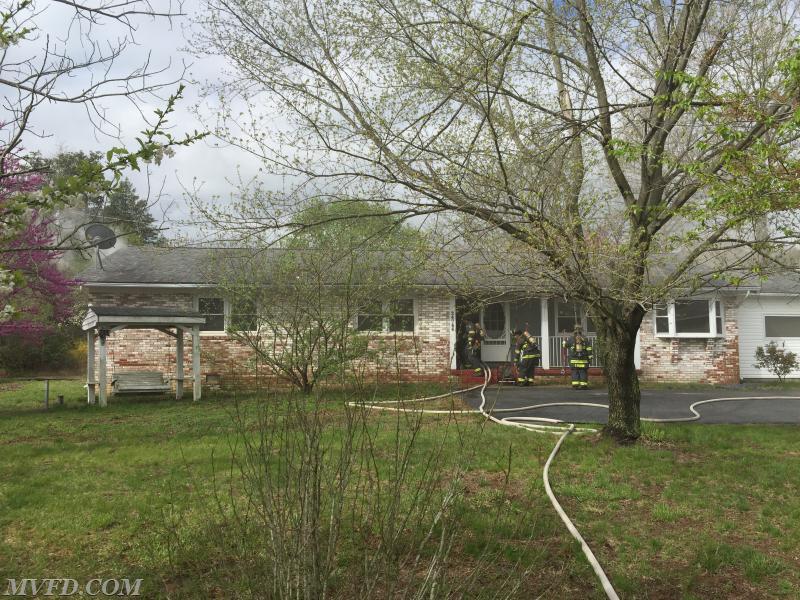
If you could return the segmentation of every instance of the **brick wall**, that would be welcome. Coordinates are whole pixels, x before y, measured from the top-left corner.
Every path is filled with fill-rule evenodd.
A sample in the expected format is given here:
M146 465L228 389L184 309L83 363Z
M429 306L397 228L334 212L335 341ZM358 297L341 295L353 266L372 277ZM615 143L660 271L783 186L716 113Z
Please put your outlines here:
M186 292L171 292L167 291L153 292L129 291L122 291L118 292L89 292L89 302L96 306L107 306L168 308L189 311L193 310L193 294Z
M640 332L641 378L648 381L735 383L739 382L739 335L736 303L724 301L724 338L656 338L651 314L645 315ZM445 296L423 296L415 298L416 328L415 333L376 334L370 342L371 358L353 366L363 376L410 380L442 380L450 374L450 299ZM108 382L115 370L156 370L175 377L175 339L159 331L147 329L126 329L114 333L108 339ZM252 350L224 334L202 333L201 338L201 376L204 384L208 374L219 374L224 384L234 384L253 377ZM121 292L116 294L104 293L91 295L91 302L96 305L143 307L159 307L189 310L193 309L193 294L184 292ZM184 334L184 375L187 380L186 389L190 392L192 354L191 335Z
M724 336L712 338L670 338L656 337L654 331L653 313L648 313L643 320L640 330L641 370L641 379L647 381L694 382L720 384L738 383L740 379L739 368L739 333L735 302L728 300L724 302Z
M390 379L440 381L449 377L451 361L450 352L450 299L445 296L428 296L415 298L416 328L414 333L401 333L377 335L370 341L370 349L376 351L377 356L356 366L363 372L374 373L383 378Z
M416 332L376 335L370 344L372 359L353 366L363 376L376 375L382 378L394 378L399 375L404 380L443 380L449 375L450 363L449 297L428 296L415 298ZM115 370L155 370L174 378L176 369L176 339L162 332L150 329L123 329L112 334L107 341L108 360L107 374L109 385ZM201 381L205 384L208 373L221 375L223 384L235 384L245 382L255 375L252 351L244 344L223 334L201 333ZM158 307L193 310L193 294L156 291L148 292L90 293L90 302L97 306ZM184 334L184 374L187 393L191 393L192 351L191 334ZM99 352L96 351L96 370L99 369Z

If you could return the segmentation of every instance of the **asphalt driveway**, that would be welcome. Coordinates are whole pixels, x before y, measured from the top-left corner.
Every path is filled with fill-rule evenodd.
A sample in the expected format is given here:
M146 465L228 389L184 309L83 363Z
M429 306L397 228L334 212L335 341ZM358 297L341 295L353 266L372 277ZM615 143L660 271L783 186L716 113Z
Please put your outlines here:
M700 400L735 397L743 399L702 405L695 407L702 417L694 423L767 423L800 424L800 390L794 391L758 390L749 387L745 389L729 388L710 388L706 391L654 390L642 390L641 417L665 418L692 417L689 405ZM605 389L592 389L580 391L565 387L549 385L545 386L517 387L504 385L491 385L486 390L487 406L497 409L514 408L553 402L585 402L608 405L608 396ZM605 423L608 410L604 407L588 407L560 406L501 413L503 417L512 416L535 416L552 418L575 423ZM480 395L475 391L466 395L467 402L476 409L480 402ZM769 399L745 399L748 397L769 397Z

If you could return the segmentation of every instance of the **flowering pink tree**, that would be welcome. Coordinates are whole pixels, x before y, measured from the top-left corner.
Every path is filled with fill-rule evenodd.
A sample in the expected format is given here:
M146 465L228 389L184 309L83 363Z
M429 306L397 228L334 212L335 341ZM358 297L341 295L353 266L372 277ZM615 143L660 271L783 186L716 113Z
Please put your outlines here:
M40 210L46 206L40 200L44 179L40 173L29 171L19 159L7 158L3 162L0 177L0 224L2 228L0 235L0 337L15 335L31 343L39 342L42 335L67 319L72 313L75 282L60 271L57 262L64 252L55 249L57 242L50 218L44 216Z

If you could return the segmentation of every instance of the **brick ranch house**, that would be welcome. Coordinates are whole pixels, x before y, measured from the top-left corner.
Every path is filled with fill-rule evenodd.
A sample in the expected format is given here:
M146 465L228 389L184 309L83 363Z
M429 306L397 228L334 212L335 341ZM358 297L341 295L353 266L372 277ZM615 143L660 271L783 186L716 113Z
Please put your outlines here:
M747 379L772 378L770 373L753 367L755 347L771 342L800 353L800 296L796 278L777 278L758 285L702 293L661 306L646 315L639 332L636 365L643 380L728 384ZM92 266L79 277L93 307L144 313L200 313L206 320L199 328L200 379L203 384L225 384L245 377L250 350L224 332L237 308L203 272L216 249L186 248L165 249L129 247L120 249L103 259L103 267ZM450 286L423 277L409 297L396 306L397 320L361 314L354 326L376 330L376 337L401 342L399 355L379 367L408 379L443 380L456 369L457 322L466 315ZM563 375L566 362L561 342L578 321L591 338L595 332L592 321L579 304L552 297L519 300L500 294L477 313L487 335L482 356L486 362L505 362L509 353L512 329L527 324L530 332L541 340L543 374ZM120 371L157 370L169 376L176 373L176 338L163 329L133 328L114 331L107 338L106 380L109 384ZM192 366L192 342L186 329L186 361ZM97 338L90 330L90 339L96 346ZM597 356L594 373L600 373Z

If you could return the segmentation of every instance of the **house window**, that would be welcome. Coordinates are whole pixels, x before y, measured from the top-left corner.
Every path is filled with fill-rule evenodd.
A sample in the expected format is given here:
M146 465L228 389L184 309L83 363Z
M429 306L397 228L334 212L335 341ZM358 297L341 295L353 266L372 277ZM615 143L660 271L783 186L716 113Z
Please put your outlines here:
M795 338L800 337L800 316L788 316L768 315L764 317L765 321L765 336L769 338Z
M720 300L702 300L682 299L665 305L655 305L654 310L655 332L658 337L688 337L700 338L715 337L724 335L724 324L722 304Z
M556 327L558 332L573 332L576 324L582 324L583 312L579 304L573 302L565 303L558 301L556 311Z
M655 317L656 333L668 335L670 331L669 320L669 311L667 305L656 305L654 309Z
M552 322L556 329L556 333L560 335L570 335L574 330L576 325L580 326L585 334L594 335L597 330L595 322L596 315L590 315L585 305L579 302L566 302L557 300L554 304L553 313L555 317L554 321Z
M206 319L205 324L200 326L201 331L225 331L225 306L224 299L220 297L198 298L198 310Z
M414 305L413 299L403 299L387 302L374 302L362 308L357 316L357 330L375 332L413 332L415 328Z
M383 331L383 308L381 302L373 302L360 310L357 319L357 327L358 331Z
M709 302L705 300L684 300L675 302L674 306L675 320L675 333L680 334L690 334L694 333L707 334L711 334L710 319Z
M530 299L524 301L513 303L510 308L510 324L512 329L527 329L534 336L541 336L541 303L539 299Z
M237 331L252 332L258 330L258 316L254 299L253 298L234 298L231 304L230 329Z
M413 300L408 299L394 301L389 303L389 331L394 332L414 332L414 307Z

